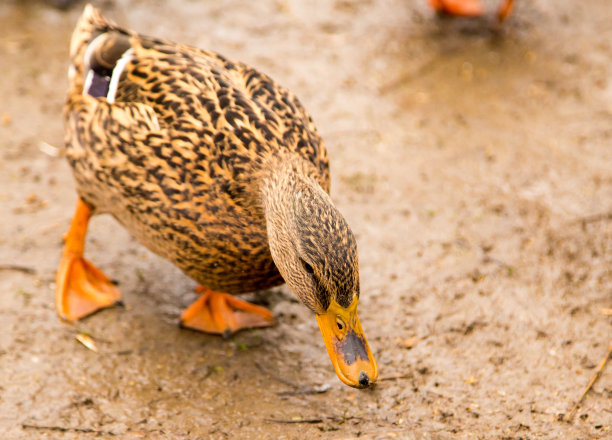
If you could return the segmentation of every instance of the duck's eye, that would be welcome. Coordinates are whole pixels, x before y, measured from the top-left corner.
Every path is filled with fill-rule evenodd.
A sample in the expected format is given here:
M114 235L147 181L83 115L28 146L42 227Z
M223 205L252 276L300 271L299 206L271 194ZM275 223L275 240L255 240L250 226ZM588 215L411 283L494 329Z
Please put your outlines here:
M310 264L303 260L301 260L301 262L303 266L304 270L310 274L312 274L314 273L314 269L313 268Z
M340 331L344 330L345 326L346 326L343 320L339 317L336 318L336 323L339 331L340 329Z

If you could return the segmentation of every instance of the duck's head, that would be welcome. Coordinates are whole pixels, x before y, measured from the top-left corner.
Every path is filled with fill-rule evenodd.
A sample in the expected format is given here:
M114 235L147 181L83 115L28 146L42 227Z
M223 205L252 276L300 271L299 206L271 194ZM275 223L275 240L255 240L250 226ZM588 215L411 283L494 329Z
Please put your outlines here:
M276 265L285 281L300 301L308 307L315 315L328 352L337 375L347 385L359 388L367 387L377 379L378 369L359 320L357 312L360 291L357 246L355 239L346 221L332 203L327 193L313 179L299 174L289 176L289 182L278 182L274 203L267 205L266 214L268 234L271 252Z

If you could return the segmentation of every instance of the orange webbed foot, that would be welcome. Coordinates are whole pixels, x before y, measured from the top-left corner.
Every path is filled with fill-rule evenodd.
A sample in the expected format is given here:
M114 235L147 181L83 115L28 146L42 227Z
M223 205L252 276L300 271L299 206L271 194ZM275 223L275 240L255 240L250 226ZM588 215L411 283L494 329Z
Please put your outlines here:
M100 309L120 303L121 295L119 290L104 273L84 258L76 256L63 256L57 276L56 285L57 311L61 318L71 322L89 315Z
M273 314L267 309L236 298L231 295L218 292L199 286L197 291L203 295L181 313L181 326L192 329L214 334L220 334L227 337L242 329L269 326L273 324Z
M439 13L453 16L474 17L482 15L484 11L482 5L479 0L430 0L430 5Z

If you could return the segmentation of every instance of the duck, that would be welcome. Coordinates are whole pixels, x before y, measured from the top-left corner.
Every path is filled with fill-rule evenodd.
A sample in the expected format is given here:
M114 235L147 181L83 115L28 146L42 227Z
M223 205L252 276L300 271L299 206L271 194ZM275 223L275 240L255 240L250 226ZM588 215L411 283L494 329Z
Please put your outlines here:
M182 327L227 337L242 329L271 326L275 320L270 310L235 297L244 293L265 290L285 283L316 319L335 372L342 382L356 388L366 388L377 380L378 368L357 314L360 291L357 243L350 227L330 197L330 171L327 151L312 119L296 96L265 74L248 65L209 51L144 35L119 26L88 4L77 23L70 42L69 86L64 111L65 155L72 169L78 198L76 208L67 233L56 277L55 300L58 317L71 323L121 301L121 292L108 276L83 256L89 219L94 215L110 214L143 246L173 263L198 284L199 298L182 312L179 320Z
M484 10L480 0L429 0L429 3L432 8L439 13L450 16L473 17L481 16L484 12ZM510 14L513 7L514 0L503 0L500 5L497 12L497 21L500 25Z

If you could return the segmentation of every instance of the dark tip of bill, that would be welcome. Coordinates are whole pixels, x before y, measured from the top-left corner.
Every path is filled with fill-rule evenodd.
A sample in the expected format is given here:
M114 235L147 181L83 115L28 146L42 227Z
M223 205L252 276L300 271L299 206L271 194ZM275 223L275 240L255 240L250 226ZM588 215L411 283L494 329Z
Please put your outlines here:
M370 381L368 375L363 371L361 371L359 377L359 383L361 387L367 387L370 383Z

